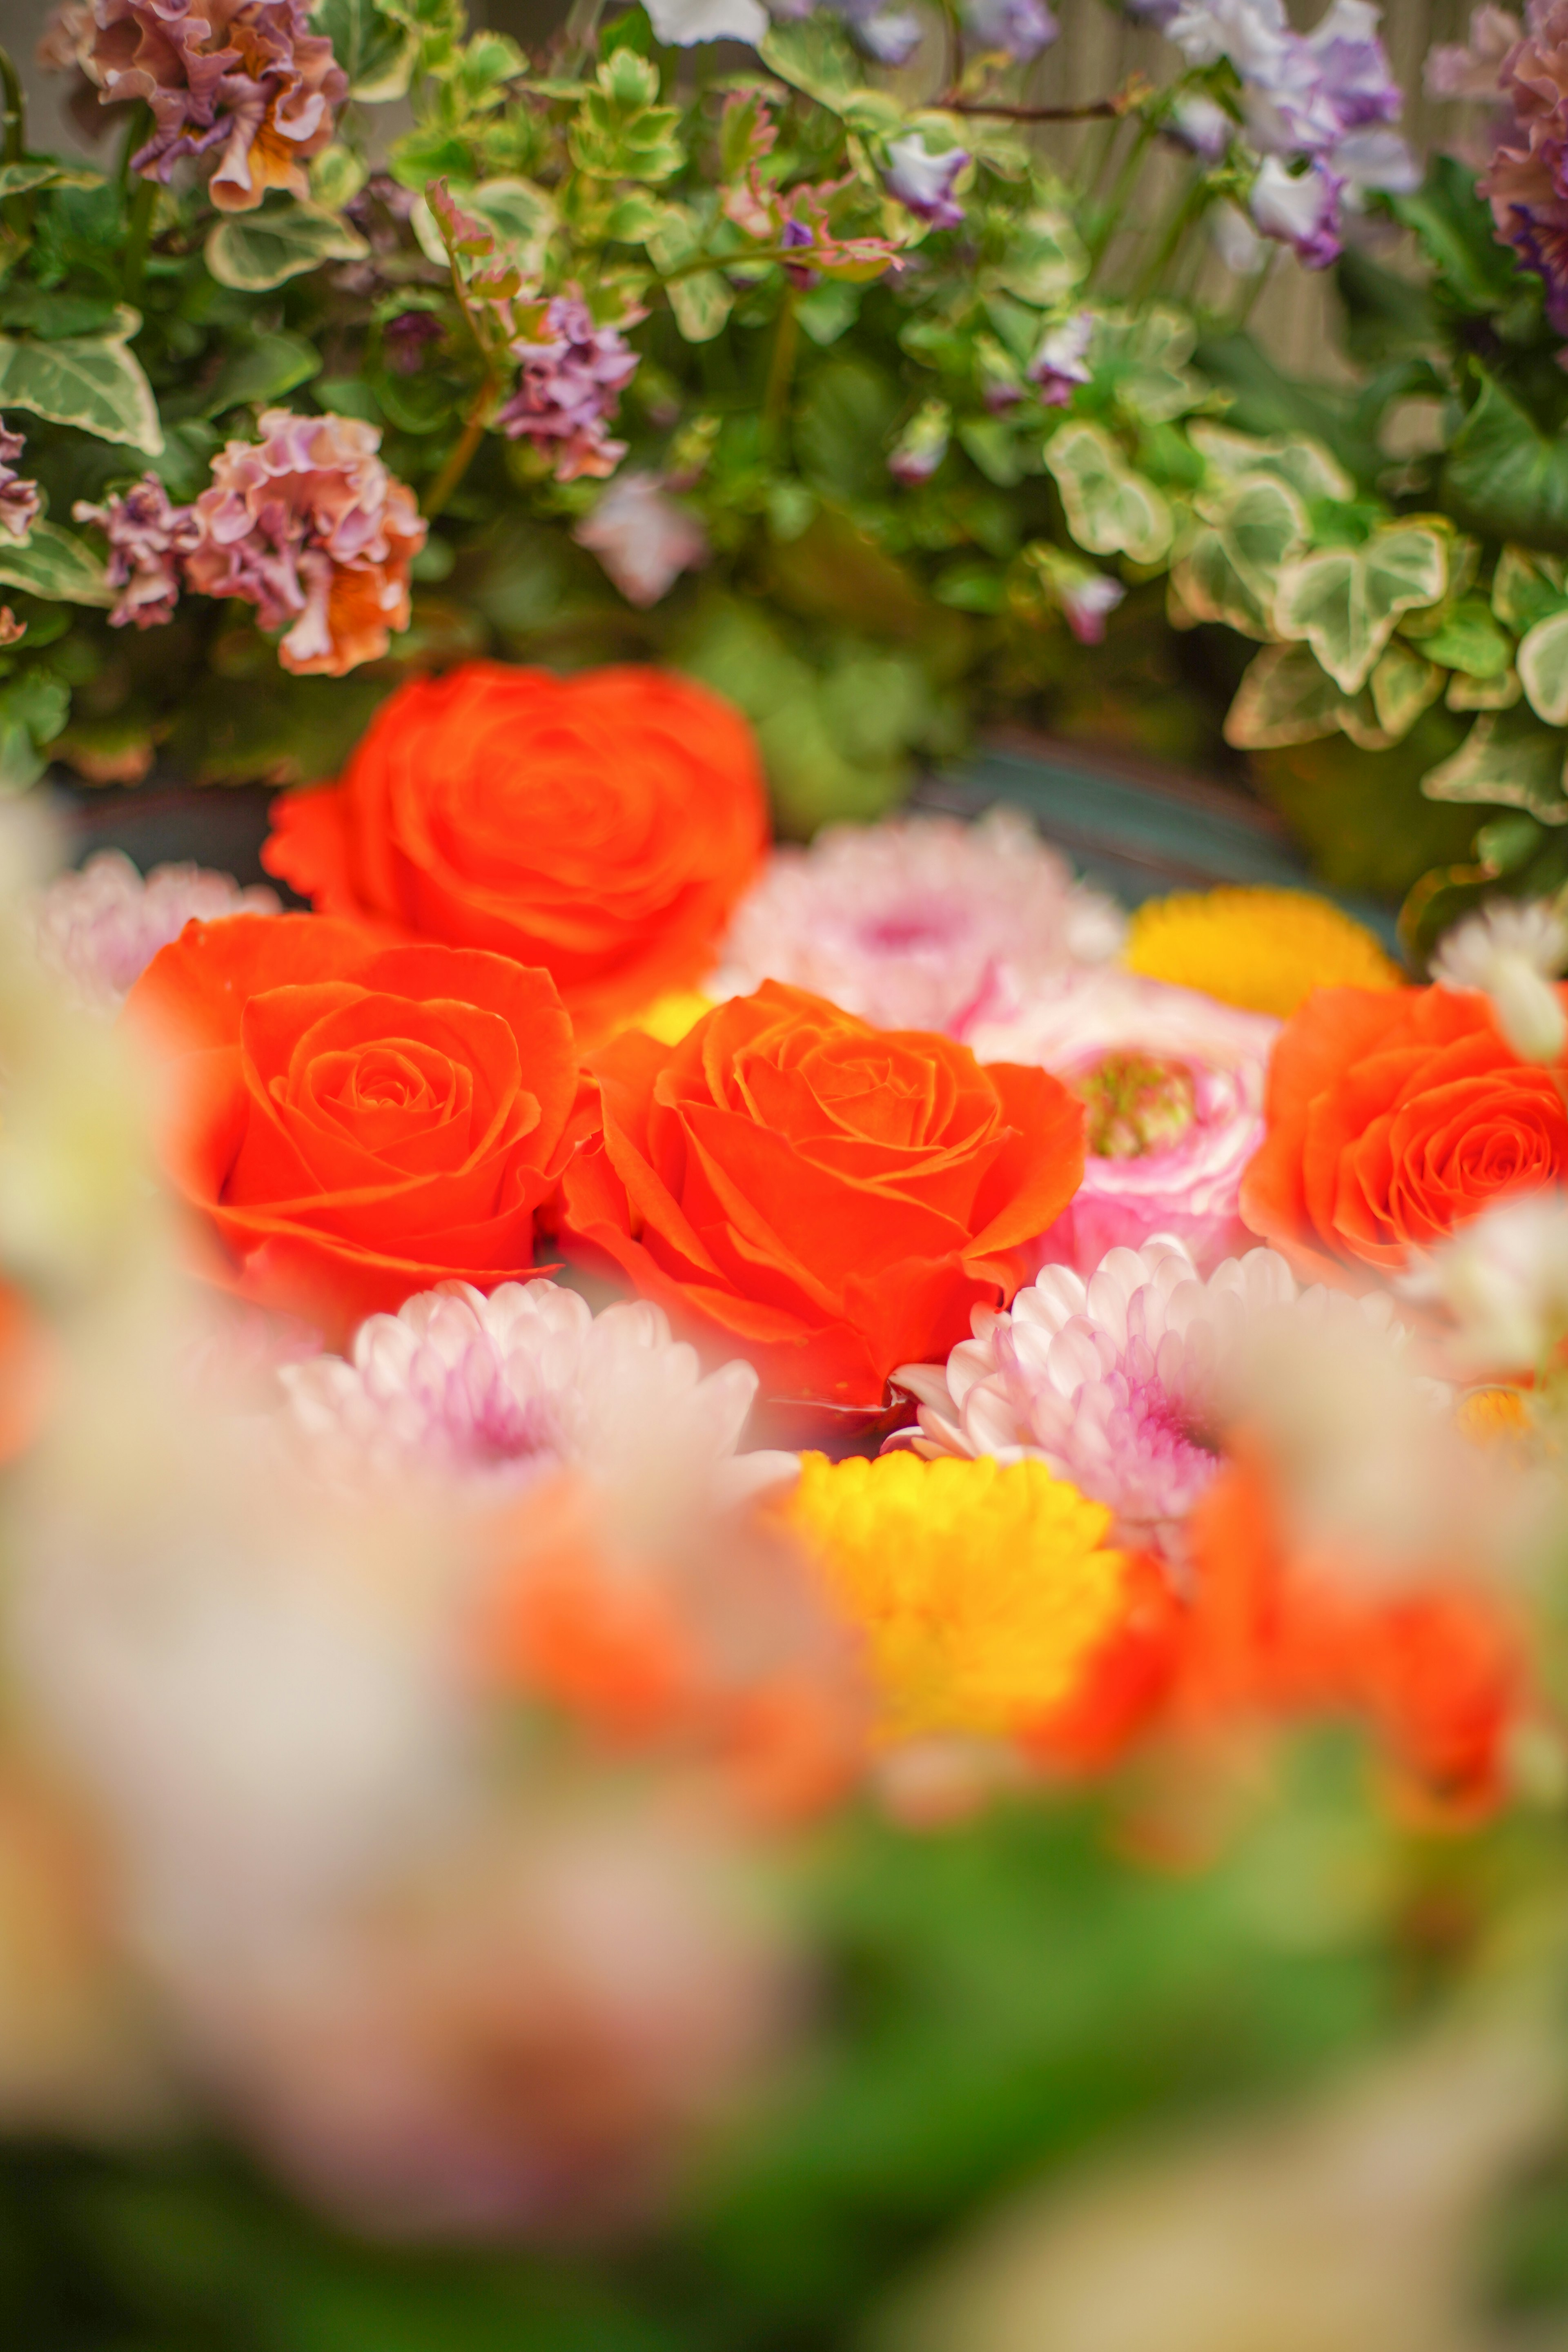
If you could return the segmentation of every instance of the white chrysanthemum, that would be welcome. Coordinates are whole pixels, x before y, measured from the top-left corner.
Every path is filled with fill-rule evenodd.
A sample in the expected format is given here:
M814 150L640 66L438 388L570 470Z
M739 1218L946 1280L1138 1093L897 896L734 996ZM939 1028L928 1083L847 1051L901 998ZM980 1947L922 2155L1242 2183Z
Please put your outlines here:
M1430 965L1433 980L1449 989L1484 992L1490 1000L1498 1025L1511 1048L1524 1059L1542 1064L1557 1059L1568 1039L1568 1023L1552 981L1568 961L1568 926L1553 902L1493 899L1446 933Z
M458 1283L411 1297L395 1315L376 1315L360 1325L348 1360L328 1354L281 1370L293 1420L328 1467L344 1472L514 1476L542 1466L570 1464L609 1484L661 1488L689 1472L713 1476L728 1498L771 1482L794 1468L793 1455L736 1452L758 1384L755 1370L737 1360L703 1377L694 1349L673 1339L663 1311L645 1301L616 1303L595 1317L580 1295L542 1279L502 1286L489 1297Z
M240 887L229 876L186 864L158 866L144 878L129 858L116 850L104 850L91 856L80 870L58 876L38 896L37 940L40 960L85 1009L112 1014L158 950L178 938L187 920L216 920L235 914L278 914L280 906L275 893L265 886Z
M1120 950L1126 921L1110 899L1074 881L1067 866L1017 811L998 807L972 825L939 816L914 816L871 826L828 828L806 849L779 849L737 911L709 994L747 994L769 978L809 990L879 1025L963 1034L982 1011L1004 1013L1023 997L1082 965L1102 963Z
M1336 1317L1353 1318L1363 1332L1390 1325L1391 1302L1379 1293L1361 1300L1317 1287L1302 1292L1284 1258L1262 1247L1225 1261L1205 1279L1181 1243L1162 1234L1137 1249L1113 1248L1089 1279L1067 1266L1051 1266L1015 1297L1010 1313L974 1309L974 1338L955 1347L945 1366L903 1366L892 1377L919 1399L920 1450L1014 1460L1032 1455L1115 1511L1123 1540L1176 1548L1181 1524L1218 1468L1221 1433L1237 1414L1237 1370L1267 1318L1282 1311L1314 1323Z
M1558 1190L1506 1202L1483 1213L1434 1249L1400 1286L1409 1296L1439 1303L1453 1317L1457 1328L1448 1345L1456 1364L1469 1373L1521 1373L1543 1367L1568 1335L1568 1202Z

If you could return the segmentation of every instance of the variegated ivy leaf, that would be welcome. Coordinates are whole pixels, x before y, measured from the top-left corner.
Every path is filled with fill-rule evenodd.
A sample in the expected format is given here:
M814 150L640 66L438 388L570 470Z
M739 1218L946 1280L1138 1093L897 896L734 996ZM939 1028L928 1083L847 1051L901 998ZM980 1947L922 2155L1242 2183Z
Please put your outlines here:
M1183 629L1205 622L1218 622L1252 639L1266 641L1273 635L1265 607L1235 564L1216 527L1203 525L1194 534L1171 567L1169 612L1173 625Z
M1522 635L1541 621L1568 605L1568 591L1564 585L1564 567L1563 560L1510 544L1503 547L1494 572L1491 604L1496 617L1506 627Z
M114 329L98 335L68 337L45 343L0 334L0 411L20 407L54 423L73 426L106 442L132 446L150 457L161 456L164 445L155 398L141 365L126 346L142 324L138 312L123 306L117 310Z
M85 541L47 521L35 520L25 545L0 539L0 583L53 601L106 607L114 602L114 590L110 586L103 565Z
M734 290L724 277L713 269L668 277L665 289L676 323L685 341L695 344L712 340L722 328L735 301ZM684 264L703 252L708 225L693 207L668 205L663 227L647 239L647 251L662 276L679 271Z
M1179 312L1160 305L1144 313L1110 312L1098 320L1093 362L1097 381L1109 381L1118 405L1140 423L1152 425L1169 422L1197 406L1205 395L1203 384L1184 368L1196 339L1192 321Z
M1174 528L1171 509L1157 488L1129 467L1109 436L1092 424L1069 424L1057 430L1045 447L1045 463L1058 485L1073 538L1088 552L1103 555L1121 552L1141 564L1156 563L1171 548Z
M228 215L213 226L206 239L205 257L208 272L222 285L247 292L268 290L328 261L362 259L369 249L363 237L342 218L303 204L286 204L250 213Z
M1258 472L1271 474L1289 485L1307 501L1347 502L1354 497L1354 485L1323 445L1307 436L1253 437L1205 420L1190 425L1189 439L1214 473L1225 478Z
M1371 673L1370 690L1378 724L1392 742L1402 740L1420 715L1444 690L1447 674L1437 664L1426 659L1395 637Z
M1381 728L1370 695L1344 696L1305 645L1269 645L1254 658L1241 682L1225 723L1225 740L1237 749L1268 749L1305 742L1342 730L1363 749L1385 749L1393 739Z
M1265 606L1272 600L1282 568L1304 551L1311 538L1310 521L1303 501L1285 482L1261 474L1240 482L1227 500L1218 525L1225 546L1235 566Z
M1568 802L1563 790L1564 736L1543 726L1523 702L1510 710L1480 714L1461 749L1421 778L1421 791L1431 799L1521 807L1549 825L1568 823Z
M462 209L479 217L495 235L498 249L526 280L541 276L551 240L557 227L557 214L551 195L532 183L519 177L499 177L461 191ZM448 265L447 250L426 196L416 199L409 221L426 256L445 269ZM626 190L626 202L656 207L660 220L667 207L633 185ZM613 233L623 242L639 241L617 229Z
M1522 690L1517 669L1510 665L1497 676L1482 678L1457 671L1450 676L1446 699L1447 707L1456 711L1496 710L1510 708L1520 700Z
M1318 550L1283 567L1275 601L1275 621L1282 637L1310 643L1320 662L1346 694L1356 693L1365 684L1402 612L1437 602L1446 592L1448 553L1442 531L1422 522L1384 525L1359 547Z
M1510 666L1514 650L1512 638L1500 627L1484 598L1472 594L1440 610L1436 615L1412 613L1401 625L1400 634L1416 642L1426 657L1479 680L1500 676Z
M1089 270L1088 254L1068 213L1049 205L1033 207L1009 225L1004 258L983 273L982 289L998 289L1037 310L1048 309L1070 297Z
M1568 609L1536 623L1519 643L1517 667L1522 690L1538 717L1552 727L1568 726Z

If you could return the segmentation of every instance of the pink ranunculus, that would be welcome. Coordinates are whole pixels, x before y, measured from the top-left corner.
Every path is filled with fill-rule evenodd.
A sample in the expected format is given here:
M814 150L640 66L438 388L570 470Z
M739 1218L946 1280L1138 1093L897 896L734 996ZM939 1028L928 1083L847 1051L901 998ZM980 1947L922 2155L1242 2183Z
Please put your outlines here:
M122 853L106 849L89 857L80 870L61 875L41 892L37 908L37 942L40 961L84 1008L108 1013L117 1012L128 991L159 950L178 938L189 919L210 921L238 913L269 915L280 911L276 893L263 885L241 888L230 877L186 864L156 867L144 878Z
M708 992L747 995L768 978L805 988L880 1026L939 1030L968 1040L970 1024L994 1011L1008 1011L1058 983L1077 968L1103 961L1119 951L1125 925L1111 900L1080 884L1019 812L999 807L971 826L948 817L911 816L871 826L830 827L806 849L777 849L734 919Z
M305 198L310 193L306 164L331 141L337 111L348 94L348 77L335 60L331 39L310 31L307 0L96 0L94 37L82 62L106 103L144 101L152 113L153 131L131 161L137 173L166 183L180 158L218 155L208 190L215 205L228 211L255 210L271 187Z
M307 416L273 409L261 415L258 442L230 442L214 462L212 485L194 504L201 540L184 562L187 584L212 597L235 596L255 606L263 630L283 629L279 659L291 673L338 676L386 652L392 631L405 629L410 616L409 569L428 531L409 488L393 478L379 457L379 428L342 415Z
M1247 1246L1252 1238L1239 1219L1241 1174L1263 1138L1264 1074L1279 1023L1184 989L1110 971L1081 975L1062 990L1031 998L1012 1016L980 1021L966 1035L980 1060L1041 1064L1080 1094L1088 1105L1086 1174L1079 1194L1042 1241L1042 1263L1068 1263L1087 1275L1113 1246L1137 1246L1157 1232L1182 1239L1202 1268Z

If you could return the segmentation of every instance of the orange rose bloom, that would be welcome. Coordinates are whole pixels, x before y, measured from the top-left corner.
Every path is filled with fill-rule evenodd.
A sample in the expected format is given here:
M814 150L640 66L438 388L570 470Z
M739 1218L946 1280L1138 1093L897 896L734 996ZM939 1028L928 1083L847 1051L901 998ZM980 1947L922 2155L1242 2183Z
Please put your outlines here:
M1083 1172L1082 1105L1042 1069L978 1064L969 1050L939 1034L879 1031L805 992L768 982L751 996L720 1004L672 1047L628 1031L590 1057L602 1098L602 1131L569 1167L563 1187L563 1227L584 1255L755 1362L776 1395L858 1407L880 1406L887 1375L900 1362L940 1360L968 1332L973 1305L1004 1306L1030 1270L1024 1251L1071 1199Z
M758 757L747 725L729 705L702 687L653 667L607 668L564 680L540 670L477 662L403 686L379 710L338 784L278 800L263 862L325 913L373 922L393 935L496 950L552 973L581 1034L601 1034L663 992L692 985L705 975L731 909L755 873L767 836L766 801Z
M488 1289L532 1271L534 1209L552 1190L580 1134L590 1099L580 1090L572 1028L549 976L482 951L434 947L383 949L354 927L307 915L195 922L156 956L130 994L125 1015L168 1061L173 1079L164 1164L177 1190L208 1219L236 1263L237 1285L247 1296L307 1315L339 1337L358 1320L451 1276Z
M1503 1198L1560 1181L1568 1159L1568 1118L1552 1070L1522 1063L1502 1039L1483 995L1432 987L1388 992L1347 988L1319 990L1288 1022L1274 1047L1268 1076L1266 1138L1243 1179L1239 1203L1247 1223L1308 1278L1365 1288Z

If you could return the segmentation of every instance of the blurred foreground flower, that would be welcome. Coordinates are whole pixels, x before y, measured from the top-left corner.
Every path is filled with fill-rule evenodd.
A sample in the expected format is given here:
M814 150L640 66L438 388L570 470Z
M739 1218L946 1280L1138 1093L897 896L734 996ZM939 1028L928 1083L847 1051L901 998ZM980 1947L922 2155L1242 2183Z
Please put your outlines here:
M1474 990L1486 993L1502 1035L1522 1060L1549 1064L1560 1057L1568 1036L1568 1017L1552 982L1568 964L1568 924L1552 902L1493 900L1443 936L1431 963L1432 978L1449 990Z
M777 848L752 890L737 908L710 992L744 995L767 978L807 988L879 1026L940 1029L960 1035L994 1003L1009 1008L1021 995L1049 987L1076 966L1107 961L1120 946L1124 922L1111 900L1073 879L1060 856L1044 845L1022 813L999 806L973 825L941 817L905 817L869 827L829 827L806 849Z
M1263 887L1220 887L1203 893L1177 893L1148 899L1131 917L1124 962L1136 974L1197 991L1252 1012L1287 1019L1316 987L1348 984L1378 989L1399 987L1404 978L1369 930L1326 899L1305 892Z
M661 477L644 470L621 474L573 531L576 541L596 555L611 581L630 604L644 609L659 602L681 572L701 566L710 552L707 535L697 519L666 494Z
M1248 1244L1238 1206L1244 1173L1263 1138L1263 1079L1278 1024L1195 992L1112 971L1079 976L1055 993L1035 992L1010 1014L980 1019L966 1032L979 1059L1041 1063L1077 1092L1087 1106L1084 1182L1071 1204L1044 1236L1043 1256L1090 1274L1112 1247L1136 1247L1155 1233L1175 1236L1205 1269Z
M1568 1335L1568 1202L1561 1190L1552 1190L1489 1210L1436 1249L1401 1283L1402 1292L1423 1302L1436 1301L1454 1318L1455 1331L1447 1345L1457 1362L1468 1373L1549 1376Z
M79 870L60 875L40 893L37 905L37 951L46 969L64 982L75 1002L90 1011L112 1013L159 949L176 940L188 920L212 921L235 913L270 914L279 911L277 895L265 886L238 887L230 877L187 864L159 866L143 877L123 853L107 849L89 857Z

